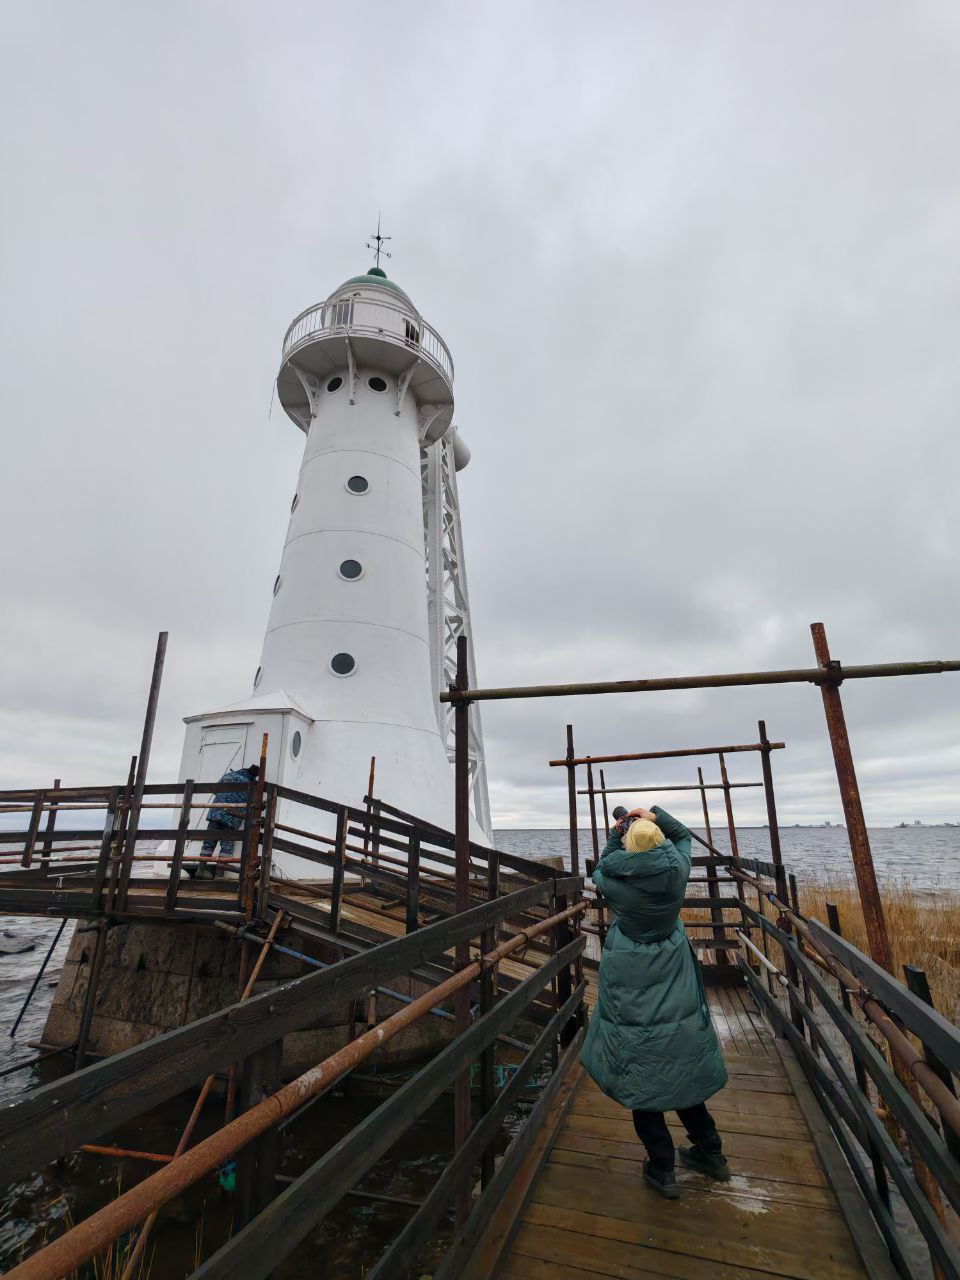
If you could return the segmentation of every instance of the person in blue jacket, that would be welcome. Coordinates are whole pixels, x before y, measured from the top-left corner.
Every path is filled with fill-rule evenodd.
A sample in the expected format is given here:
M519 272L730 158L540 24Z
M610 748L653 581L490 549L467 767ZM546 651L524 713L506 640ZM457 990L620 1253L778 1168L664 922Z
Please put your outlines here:
M642 1166L646 1183L668 1200L679 1196L674 1169L675 1151L663 1112L675 1110L692 1145L680 1148L680 1161L690 1168L724 1182L730 1175L715 1123L704 1102L727 1083L726 1068L710 1015L699 965L679 916L691 867L691 833L676 819L658 807L622 812L591 878L615 915L601 957L598 999L581 1053L582 1063L604 1093L631 1110L635 1129L648 1154Z
M242 810L235 808L222 808L217 806L244 804L248 798L248 792L225 789L213 795L213 805L208 814L208 831L216 834L202 843L201 852L207 855L215 853L219 838L221 857L232 858L235 842L232 836L218 834L233 832L242 828L244 820ZM259 775L259 766L251 765L244 768L226 771L218 781L223 784L252 783ZM220 863L201 862L184 866L190 878L213 879L220 868Z

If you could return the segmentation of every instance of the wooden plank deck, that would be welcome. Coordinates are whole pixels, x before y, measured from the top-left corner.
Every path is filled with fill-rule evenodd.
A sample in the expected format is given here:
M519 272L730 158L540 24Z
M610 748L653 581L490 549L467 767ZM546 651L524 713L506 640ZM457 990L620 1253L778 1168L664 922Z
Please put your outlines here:
M642 1183L643 1149L634 1133L630 1113L603 1095L584 1074L547 1159L536 1178L516 1236L495 1274L501 1280L583 1280L590 1276L635 1280L769 1280L775 1276L800 1280L859 1280L867 1275L836 1196L824 1172L812 1136L770 1032L740 987L711 989L711 1010L729 1067L729 1085L710 1101L734 1175L728 1184L717 1183L677 1165L681 1200L667 1203ZM667 1116L676 1142L686 1141L675 1116Z

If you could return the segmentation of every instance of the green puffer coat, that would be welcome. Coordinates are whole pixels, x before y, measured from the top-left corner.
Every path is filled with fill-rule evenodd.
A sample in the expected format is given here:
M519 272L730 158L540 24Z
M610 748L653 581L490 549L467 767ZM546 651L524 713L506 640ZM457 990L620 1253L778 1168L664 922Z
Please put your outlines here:
M629 1109L666 1111L702 1103L726 1084L728 1074L712 1024L699 965L679 917L691 865L689 830L657 806L652 811L666 838L656 849L643 853L626 853L620 834L614 829L592 878L617 918L606 937L600 965L599 996L581 1054L583 1064L603 1092Z

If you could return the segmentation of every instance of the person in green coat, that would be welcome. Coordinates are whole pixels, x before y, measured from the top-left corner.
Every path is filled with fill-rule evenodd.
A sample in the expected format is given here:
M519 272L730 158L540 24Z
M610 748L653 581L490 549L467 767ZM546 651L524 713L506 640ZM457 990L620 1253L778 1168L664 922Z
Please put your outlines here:
M691 833L679 821L655 805L654 810L637 809L619 818L591 878L615 915L601 956L599 994L581 1054L582 1063L604 1093L632 1111L635 1131L648 1152L643 1165L644 1181L667 1199L677 1199L674 1146L663 1112L675 1109L692 1145L680 1148L680 1160L689 1167L724 1182L730 1175L715 1123L704 1102L727 1083L726 1068L710 1016L699 964L679 916L691 867Z

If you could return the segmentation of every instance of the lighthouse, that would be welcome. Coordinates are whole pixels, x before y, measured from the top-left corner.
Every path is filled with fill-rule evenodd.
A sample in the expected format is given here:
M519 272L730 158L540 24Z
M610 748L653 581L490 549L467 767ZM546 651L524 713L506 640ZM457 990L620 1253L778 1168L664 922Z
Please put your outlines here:
M258 759L262 733L268 733L267 780L343 803L360 805L375 757L377 797L445 829L453 829L452 720L437 695L451 682L457 637L465 633L472 642L456 477L471 455L453 424L453 360L443 339L378 263L377 267L347 280L326 299L295 317L284 338L276 394L289 420L306 438L284 546L276 571L267 627L249 698L187 719L180 779L211 780ZM472 707L469 749L474 838L488 842L490 819L479 712ZM295 822L319 831L327 815L298 806ZM312 865L281 854L275 861L289 874L307 874ZM468 650L471 680L475 681L472 644Z

